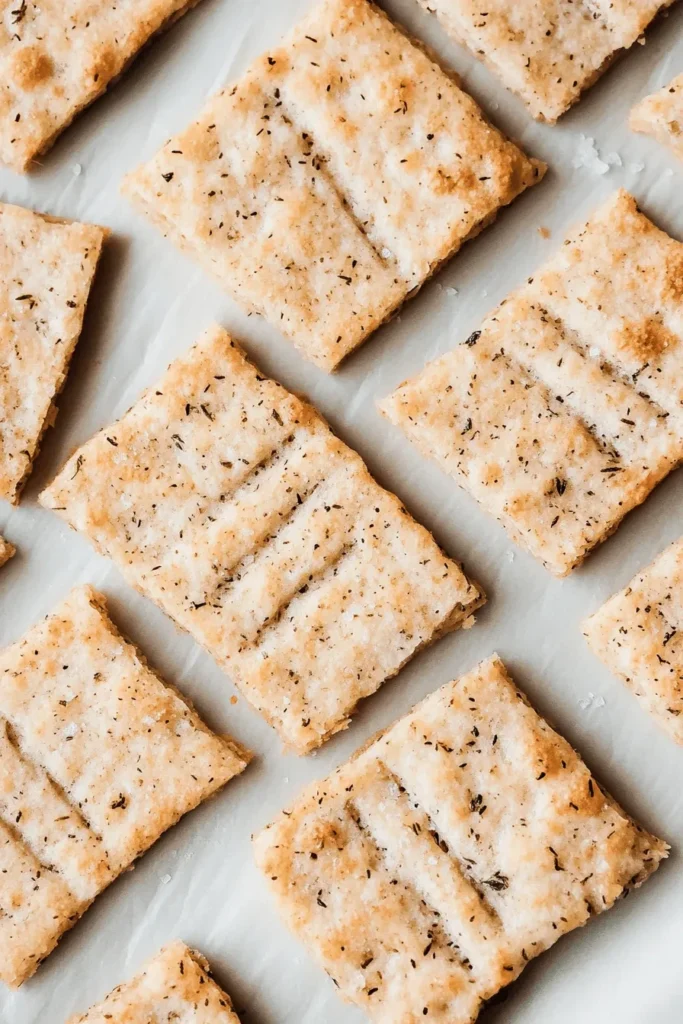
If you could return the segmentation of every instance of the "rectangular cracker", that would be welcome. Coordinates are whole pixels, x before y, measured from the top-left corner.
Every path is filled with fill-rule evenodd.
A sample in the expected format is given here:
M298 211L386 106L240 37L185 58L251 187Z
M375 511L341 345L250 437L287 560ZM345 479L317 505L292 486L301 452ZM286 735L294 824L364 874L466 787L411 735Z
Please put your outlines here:
M3 876L0 921L0 979L12 988L23 984L102 890L147 850L166 829L244 769L248 757L228 740L214 735L185 701L150 670L137 650L122 638L106 614L103 597L88 586L75 588L53 614L0 654L0 871Z
M153 1021L181 1024L239 1024L239 1020L227 995L210 976L209 964L201 954L188 948L183 942L176 941L162 950L136 977L118 987L101 1003L91 1008L87 1013L70 1018L67 1024L125 1024L148 1024Z
M643 99L632 109L629 122L631 128L635 131L653 136L657 141L670 148L679 158L683 159L683 74L680 74L668 85L659 91Z
M15 548L0 535L0 566L4 565L9 559L11 559L16 552Z
M38 4L25 0L6 5L0 39L0 160L18 172L27 171L32 160L47 150L78 113L100 96L122 73L145 44L195 4L197 0L140 0L113 3L109 0L46 0Z
M544 165L529 159L487 122L472 98L368 0L323 0L280 46L254 63L240 81L211 99L195 123L124 180L124 191L134 204L179 246L193 255L238 301L279 327L310 360L329 372L380 325L467 239L492 220L498 210L543 176Z
M221 327L213 327L124 417L78 450L41 498L117 563L131 584L158 604L226 669L256 709L275 727L287 746L304 754L344 727L359 700L374 692L422 647L444 632L458 628L483 601L483 594L398 502L372 479L360 457L334 436L316 411L259 372Z
M55 398L64 385L69 363L81 331L87 300L107 230L98 226L57 220L14 205L0 204L0 312L2 319L0 330L0 497L16 504L37 453L41 437L56 415Z
M309 948L336 983L343 998L360 1006L373 1022L430 1020L447 1024L472 1024L484 1003L520 974L527 962L645 880L667 854L667 845L641 829L602 791L571 746L538 717L496 656L435 692L330 777L306 789L296 803L255 838L255 855L289 927Z
M627 587L616 594L582 624L584 635L597 657L634 692L642 704L677 743L683 744L683 538L664 550L649 567L637 574Z
M520 96L536 119L554 124L603 73L622 52L632 47L658 14L676 0L594 0L571 3L563 0L488 0L484 5L478 0L419 0L422 6L438 17L447 32L491 68L506 87Z
M382 402L380 408L426 454L435 460L507 527L512 536L556 575L565 575L616 528L625 514L644 500L659 481L683 460L683 245L655 227L622 190L600 207L528 284L510 296L465 343L433 363Z

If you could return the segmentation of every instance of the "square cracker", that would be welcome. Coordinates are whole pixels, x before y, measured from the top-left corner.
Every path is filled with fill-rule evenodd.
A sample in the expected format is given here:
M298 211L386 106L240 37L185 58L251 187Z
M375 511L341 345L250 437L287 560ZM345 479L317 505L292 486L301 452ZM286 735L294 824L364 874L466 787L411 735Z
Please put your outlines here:
M39 3L26 0L6 4L0 38L0 160L19 172L27 170L32 160L47 150L78 113L100 96L125 69L146 43L195 4L198 0L138 0L113 3L109 0L44 0Z
M632 109L629 122L631 128L635 131L650 135L666 146L670 147L679 158L683 159L683 73L663 89L643 99Z
M667 854L668 845L643 831L602 791L574 750L535 713L495 656L470 673L438 690L327 779L311 787L255 839L256 859L278 901L287 923L315 954L348 1001L358 1004L372 1021L390 1024L427 1019L452 1024L471 1024L484 1003L519 975L528 961L646 879Z
M229 741L214 735L173 688L165 685L147 666L139 653L119 635L106 613L102 596L86 586L76 588L50 617L31 629L19 642L0 653L0 872L2 876L0 926L0 979L12 987L22 985L98 894L150 847L165 830L245 768L246 756Z
M4 565L16 553L15 548L0 536L0 566Z
M520 96L536 119L553 123L580 98L581 94L596 81L617 57L634 44L660 11L670 6L676 0L595 0L573 3L569 0L488 0L484 5L478 0L418 0L428 11L436 14L448 33L486 63L499 77L505 86Z
M625 514L644 500L659 481L683 460L683 245L660 231L639 211L632 197L621 190L596 211L588 224L574 232L551 261L499 307L465 343L433 363L381 403L382 411L502 522L514 538L559 576L565 575L616 528Z
M57 220L13 205L0 204L0 497L16 504L37 452L42 435L57 414L53 401L64 385L70 360L81 331L85 309L103 242L107 234L106 229L92 225Z
M239 1024L239 1020L227 995L210 976L208 962L197 952L188 948L184 943L177 941L162 950L134 979L118 987L100 1004L91 1008L86 1014L72 1017L66 1024L110 1024L115 1021L130 1024L147 1024L151 1021L168 1021L177 1024Z
M372 479L360 457L334 436L316 411L259 372L221 327L214 327L116 424L104 430L76 452L40 500L89 536L98 549L113 558L130 582L193 635L230 674L256 709L275 727L288 747L304 754L347 725L358 700L374 692L422 647L442 633L461 626L484 597L399 503Z
M596 656L627 684L644 706L677 743L683 744L683 538L664 550L651 565L636 576L625 589L616 594L583 623L583 632Z
M492 220L498 209L542 177L544 166L529 159L487 122L472 98L368 0L325 0L279 47L255 62L239 82L211 99L197 121L126 179L124 189L130 199L180 247L187 250L247 308L261 313L291 339L303 354L330 372L469 238Z

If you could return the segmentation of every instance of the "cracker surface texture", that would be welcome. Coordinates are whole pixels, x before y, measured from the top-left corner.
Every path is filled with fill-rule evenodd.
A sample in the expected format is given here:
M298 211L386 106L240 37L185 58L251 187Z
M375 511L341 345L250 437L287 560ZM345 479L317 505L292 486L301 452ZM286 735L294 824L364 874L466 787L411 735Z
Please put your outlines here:
M187 703L151 671L134 647L120 636L106 614L103 597L87 586L76 588L50 617L31 629L22 640L0 653L0 974L0 980L16 988L31 975L98 894L181 817L245 768L246 756L228 741L213 735Z
M381 409L426 454L435 460L506 526L511 535L556 575L565 575L616 528L626 513L644 500L660 480L683 461L683 245L658 229L640 212L628 192L616 192L532 279L500 305L466 342L428 366L381 403Z
M0 537L0 566L4 565L16 552L14 547L1 536Z
M138 976L116 988L101 1004L93 1007L83 1015L72 1017L66 1024L167 1024L240 1024L228 996L210 976L208 962L197 952L188 948L183 942L177 941L162 950Z
M47 150L78 113L105 91L149 40L195 4L196 0L50 0L38 3L26 0L6 4L0 38L0 160L18 172L26 171L34 159Z
M0 204L0 497L16 504L36 455L43 432L54 420L56 413L54 401L64 384L70 360L81 332L86 304L107 230L100 227L74 222L58 221L17 206Z
M574 750L535 713L495 656L470 673L438 690L329 778L308 788L296 803L255 838L255 855L289 927L301 938L338 985L342 998L361 1007L373 1022L415 1024L425 1018L445 1024L472 1024L484 1003L519 975L527 962L645 880L667 854L668 845L643 831L602 791Z
M360 457L334 436L316 411L259 372L221 327L213 327L124 417L78 450L40 500L55 509L117 563L133 585L157 603L215 657L290 748L304 754L347 725L357 703L395 674L414 653L442 633L459 627L483 601L482 593L399 503L373 480Z
M438 17L446 31L492 69L507 88L518 94L536 119L553 123L580 98L581 94L594 83L621 53L633 46L658 13L671 5L676 0L597 0L589 3L560 0L493 0L483 5L477 0L419 0L423 7Z
M593 651L635 694L642 704L677 743L683 744L683 538L664 550L650 566L636 576L627 587L613 596L583 624L584 635Z
M379 326L465 241L493 219L497 211L542 177L545 167L527 157L487 122L476 104L451 78L367 0L323 0L280 46L258 60L235 85L212 98L195 123L124 180L124 193L163 233L192 255L244 306L263 315L290 338L305 356L329 372Z
M659 91L645 98L634 107L630 116L630 126L633 130L653 136L656 140L669 147L679 158L683 160L683 74L680 74L668 85Z

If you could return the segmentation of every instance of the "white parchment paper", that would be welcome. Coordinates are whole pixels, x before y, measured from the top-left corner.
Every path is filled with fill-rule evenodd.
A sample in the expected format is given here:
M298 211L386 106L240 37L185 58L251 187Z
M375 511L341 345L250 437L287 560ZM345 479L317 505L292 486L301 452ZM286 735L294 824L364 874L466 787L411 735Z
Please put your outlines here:
M683 7L676 8L555 127L539 126L484 68L451 42L414 0L385 0L385 6L456 69L494 122L551 165L547 179L512 205L491 228L471 243L387 326L330 378L304 362L284 339L256 317L248 317L205 276L136 216L117 192L121 177L189 121L209 94L234 77L308 9L312 0L206 0L144 53L121 83L77 121L30 178L0 171L0 197L58 215L107 224L115 231L101 267L54 431L50 431L20 509L0 504L0 530L20 551L0 573L0 644L15 640L78 582L90 581L109 596L112 615L170 681L181 687L215 729L228 732L256 752L255 763L216 798L181 822L101 897L20 992L0 991L1 1024L58 1024L97 1001L175 936L205 951L245 1022L260 1024L351 1024L363 1016L340 1002L331 983L285 930L252 863L249 838L309 781L332 770L371 734L408 710L414 702L498 649L536 706L575 744L596 774L630 812L674 846L670 860L642 890L532 964L504 1003L488 1012L487 1024L679 1024L683 1019L683 754L586 649L577 623L682 532L683 474L673 474L572 577L558 582L506 538L502 529L433 465L427 464L377 412L374 401L474 330L483 316L561 243L566 229L621 184L630 189L657 223L683 240L683 166L652 141L628 132L627 113L634 102L683 70ZM121 413L213 319L227 325L268 373L313 400L345 440L360 451L376 474L485 587L490 599L474 629L449 636L424 653L363 706L350 729L307 760L282 756L276 735L245 703L208 656L151 604L130 590L111 563L95 555L87 542L36 505L36 496L74 447Z

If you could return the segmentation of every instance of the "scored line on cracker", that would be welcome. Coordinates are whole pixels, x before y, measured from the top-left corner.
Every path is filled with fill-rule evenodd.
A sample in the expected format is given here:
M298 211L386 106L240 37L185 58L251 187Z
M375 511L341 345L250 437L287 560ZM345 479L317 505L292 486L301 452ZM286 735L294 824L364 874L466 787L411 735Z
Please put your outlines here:
M572 747L534 711L496 656L431 695L328 778L314 785L255 838L255 856L288 926L332 977L342 998L359 1006L373 1022L426 1019L451 1024L472 1024L485 1003L518 977L529 961L647 879L667 854L668 846L636 825L599 786Z
M643 501L663 478L683 461L683 244L667 236L642 214L632 196L620 190L595 212L587 224L574 231L557 254L520 289L507 298L461 346L432 363L379 404L382 411L426 454L434 459L508 528L509 533L559 577L568 573L598 544L615 530L627 512Z
M395 497L376 483L359 456L337 438L314 409L259 372L224 330L215 326L117 423L105 429L75 453L41 498L118 564L130 582L163 609L212 654L291 749L305 754L347 725L358 702L375 691L425 645L464 624L485 599L481 591L412 518Z
M81 916L95 897L152 845L166 829L244 769L249 757L232 742L214 735L173 688L164 684L151 670L133 646L123 639L107 616L103 597L86 586L75 588L56 610L15 644L0 653L0 868L3 896L0 920L0 979L13 988L22 984Z
M236 84L210 99L198 120L124 180L124 191L134 204L181 248L188 251L245 306L262 314L318 365L329 371L379 327L459 246L493 219L497 211L542 177L545 165L529 159L486 121L477 105L457 83L367 0L323 0L281 45L257 61Z

